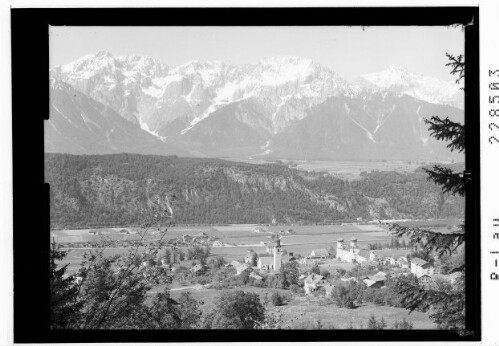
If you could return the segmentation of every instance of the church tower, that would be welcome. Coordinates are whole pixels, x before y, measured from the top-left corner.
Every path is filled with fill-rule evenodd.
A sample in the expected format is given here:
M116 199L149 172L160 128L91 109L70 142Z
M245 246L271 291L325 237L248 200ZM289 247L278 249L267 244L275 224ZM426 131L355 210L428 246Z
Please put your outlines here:
M280 239L276 239L276 243L273 250L274 260L274 270L276 271L280 270L281 265L282 261L282 251L280 243Z
M341 237L337 239L337 245L336 258L338 259L342 259L343 255L344 247L344 241Z
M357 239L353 236L350 240L350 246L352 249L356 249L357 247Z
M353 236L350 240L350 251L351 253L356 255L358 254L360 250L357 246L357 239Z

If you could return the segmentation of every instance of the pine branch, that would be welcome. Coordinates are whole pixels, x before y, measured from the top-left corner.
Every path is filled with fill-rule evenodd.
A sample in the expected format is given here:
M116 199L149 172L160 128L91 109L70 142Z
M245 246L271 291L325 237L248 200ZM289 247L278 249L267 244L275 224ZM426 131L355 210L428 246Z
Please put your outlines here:
M458 152L462 152L465 148L465 130L464 125L456 122L451 121L448 117L442 119L437 116L432 116L431 119L424 119L424 122L429 125L430 134L438 140L451 141L447 146L451 151L458 150Z
M422 311L426 311L435 304L449 305L456 303L461 304L461 308L464 308L464 291L460 290L426 289L418 283L407 280L400 280L396 283L395 288L396 292L404 296L401 301L402 305L412 312L417 308L421 309Z
M464 177L462 173L454 173L451 169L441 166L435 165L432 170L424 168L423 169L428 175L428 180L431 180L437 184L442 186L443 193L448 193L449 191L453 195L465 196L465 182Z
M459 84L461 80L465 77L465 67L464 56L462 55L455 56L450 54L446 53L446 55L450 61L450 62L446 64L446 66L450 66L452 69L451 74L457 74L458 76L456 83Z
M411 241L415 243L419 243L423 244L424 248L429 251L433 251L437 252L438 256L441 257L446 253L450 255L465 241L465 236L463 231L448 233L442 233L416 227L416 228L405 227L397 224L389 224L389 231L394 232L397 237L407 236L410 237Z

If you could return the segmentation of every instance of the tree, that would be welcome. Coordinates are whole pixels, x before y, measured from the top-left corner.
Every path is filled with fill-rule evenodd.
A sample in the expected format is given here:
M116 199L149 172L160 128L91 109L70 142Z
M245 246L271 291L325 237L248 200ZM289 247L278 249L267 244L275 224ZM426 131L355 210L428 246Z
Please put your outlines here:
M409 280L399 279L396 285L396 290L402 297L401 304L411 311L418 310L430 312L430 317L437 323L440 328L465 330L465 294L464 279L459 280L451 287L426 288ZM398 237L407 236L411 239L411 243L421 244L425 253L436 253L438 257L451 256L456 253L458 249L463 247L465 242L464 225L461 225L458 231L445 233L414 227L404 227L393 223L390 228ZM436 139L450 142L447 146L451 151L463 152L465 148L465 130L463 125L452 121L447 118L443 119L433 115L430 120L425 119L431 133ZM448 193L464 197L466 188L463 172L455 172L449 167L444 167L436 164L432 169L424 169L428 175L428 179L441 186L444 193ZM447 65L452 68L451 74L458 74L457 84L464 78L465 72L464 59L462 55L456 57L446 54L450 61ZM465 265L464 260L454 264L454 268L449 268L449 272L459 272L464 274Z
M310 273L316 274L320 274L320 269L318 265L319 264L314 264L314 266L310 269Z
M295 261L291 261L285 263L281 266L279 276L280 284L281 288L287 288L292 285L294 284L298 284L299 279L299 266L297 262Z
M254 267L258 265L258 256L256 252L251 252L250 263L250 265Z
M241 290L230 292L224 292L216 298L215 307L208 315L205 319L205 327L215 329L253 329L257 328L259 324L264 322L265 318L265 310L258 295L254 293L245 292Z
M74 277L66 275L68 264L58 268L58 262L62 261L67 256L67 252L59 250L57 243L53 242L50 249L50 290L51 294L50 299L50 327L53 329L61 329L72 328L78 319L83 302L78 299L78 286L75 282Z
M201 310L198 308L204 303L198 301L193 298L191 292L182 292L182 293L178 301L178 309L180 313L181 325L181 329L193 329L198 327L200 323L202 314Z
M272 304L275 306L282 306L284 304L284 300L283 299L279 293L279 292L276 291L272 293L271 298Z

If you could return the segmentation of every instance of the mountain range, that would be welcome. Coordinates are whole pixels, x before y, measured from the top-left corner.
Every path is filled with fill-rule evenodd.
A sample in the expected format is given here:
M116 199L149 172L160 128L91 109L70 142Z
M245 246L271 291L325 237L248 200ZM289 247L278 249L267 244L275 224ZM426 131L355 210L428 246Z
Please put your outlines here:
M136 56L114 56L105 50L50 70L50 118L45 127L45 151L78 154L101 154L122 152L203 157L230 157L237 158L355 160L378 159L445 160L457 157L445 147L445 143L436 141L428 132L424 119L436 115L463 122L463 93L457 84L409 72L399 67L391 67L384 71L365 75L354 82L348 82L326 67L310 59L299 57L267 57L255 64L231 65L220 61L210 62L192 61L176 67L170 67L150 57Z

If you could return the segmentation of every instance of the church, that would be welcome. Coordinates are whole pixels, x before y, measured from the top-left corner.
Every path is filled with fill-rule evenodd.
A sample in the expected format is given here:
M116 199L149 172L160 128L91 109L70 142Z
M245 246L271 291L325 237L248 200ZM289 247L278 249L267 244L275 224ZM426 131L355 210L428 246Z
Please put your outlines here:
M337 241L336 258L341 261L350 262L363 263L369 259L369 251L364 249L359 249L357 245L357 240L354 236L350 240L350 248L351 249L347 250L344 245L344 240L340 237Z
M260 270L269 271L276 271L280 270L282 262L282 251L280 243L280 239L277 239L275 245L273 249L273 257L260 257L258 260L258 267Z

